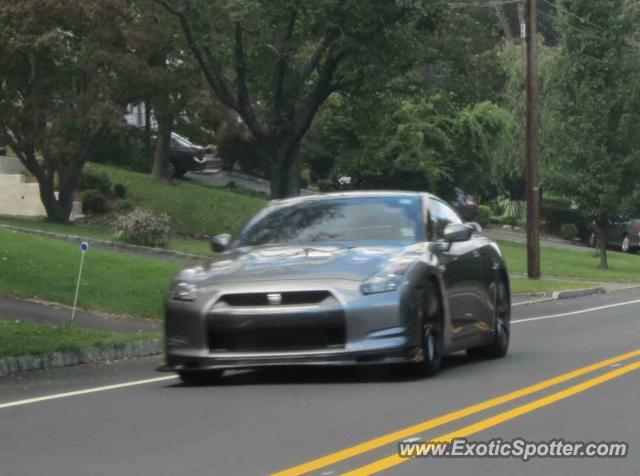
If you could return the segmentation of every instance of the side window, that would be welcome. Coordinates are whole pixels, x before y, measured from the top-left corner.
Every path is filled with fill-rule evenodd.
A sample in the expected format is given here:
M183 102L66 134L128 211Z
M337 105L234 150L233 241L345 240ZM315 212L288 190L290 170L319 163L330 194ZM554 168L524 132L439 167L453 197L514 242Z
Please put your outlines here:
M427 235L429 241L436 241L443 238L445 227L452 223L462 223L462 221L455 211L447 205L439 200L431 198L429 201L429 229Z

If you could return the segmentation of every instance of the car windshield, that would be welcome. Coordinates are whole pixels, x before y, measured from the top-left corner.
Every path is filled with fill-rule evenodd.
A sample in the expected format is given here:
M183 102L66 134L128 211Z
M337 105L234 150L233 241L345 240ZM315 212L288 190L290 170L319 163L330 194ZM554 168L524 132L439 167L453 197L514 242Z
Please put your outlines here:
M348 197L316 199L265 210L255 218L242 232L238 241L238 246L252 246L266 244L293 243L382 241L387 242L416 242L422 239L421 201L418 196L401 196Z

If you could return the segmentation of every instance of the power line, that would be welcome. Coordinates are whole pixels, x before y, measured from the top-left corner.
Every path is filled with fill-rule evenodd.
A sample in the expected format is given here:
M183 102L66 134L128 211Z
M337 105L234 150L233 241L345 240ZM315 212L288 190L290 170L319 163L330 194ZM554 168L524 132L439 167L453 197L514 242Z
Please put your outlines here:
M595 28L601 32L605 32L606 30L600 26L590 22L584 18L579 16L555 3L553 3L549 0L541 0L545 3L553 7L557 10L561 11L579 20L584 24L591 26Z

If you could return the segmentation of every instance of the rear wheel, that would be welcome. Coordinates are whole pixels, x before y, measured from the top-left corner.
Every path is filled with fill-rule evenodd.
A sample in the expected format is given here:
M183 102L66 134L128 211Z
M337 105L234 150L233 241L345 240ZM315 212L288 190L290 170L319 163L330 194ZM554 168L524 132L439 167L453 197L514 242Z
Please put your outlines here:
M510 337L510 299L508 289L506 283L502 279L497 283L496 291L494 335L491 343L485 346L477 347L466 350L470 356L488 358L503 358L508 352Z
M203 370L199 371L178 371L178 374L183 383L190 386L197 386L210 385L218 382L222 375L224 370Z
M442 308L442 304L433 282L429 282L426 286L422 299L421 318L421 352L423 360L415 365L417 372L421 375L426 377L435 375L439 369L443 358L443 349Z

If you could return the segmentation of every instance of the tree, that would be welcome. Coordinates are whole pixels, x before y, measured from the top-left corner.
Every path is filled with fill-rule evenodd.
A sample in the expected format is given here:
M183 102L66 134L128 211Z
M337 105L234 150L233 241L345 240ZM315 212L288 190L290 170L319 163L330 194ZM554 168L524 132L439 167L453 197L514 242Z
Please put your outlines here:
M342 175L350 176L355 186L361 188L390 188L429 191L445 197L452 195L455 186L475 195L490 198L502 191L501 182L504 172L497 158L510 152L515 121L509 112L489 102L483 102L462 108L441 95L415 100L401 99L393 95L386 94L355 101L340 97L330 99L303 143L302 150L314 179L329 179L333 182Z
M640 195L640 62L638 50L632 39L633 19L622 0L564 0L558 10L561 46L555 56L543 85L547 121L543 122L543 152L547 171L546 175L549 186L554 190L572 199L585 219L595 222L599 234L600 250L600 268L607 269L606 238L607 224L610 220L637 212Z
M212 93L227 107L235 111L251 132L259 158L270 165L271 195L275 198L297 194L299 190L296 163L298 148L320 106L334 93L340 90L356 91L369 81L385 82L392 71L407 66L407 60L434 27L444 1L328 0L305 2L298 0L248 0L233 2L211 2L203 0L153 0L162 5L178 19L189 47L197 60Z
M130 102L144 101L146 111L152 112L157 126L155 148L153 155L152 178L165 182L169 181L169 155L171 134L178 118L190 100L200 92L204 86L195 63L192 59L183 40L183 36L170 14L163 7L145 0L129 0L129 13L126 34L127 45L131 54L127 63L121 69L120 76Z
M122 5L119 0L86 0L82 2L71 0L24 0L19 2L0 0L0 132L25 166L38 181L41 199L49 218L61 222L67 222L72 208L74 190L84 165L95 154L105 132L116 122L123 121L123 110L115 96L114 78L112 64L117 61L113 51L119 51L121 37L118 33L122 18Z

